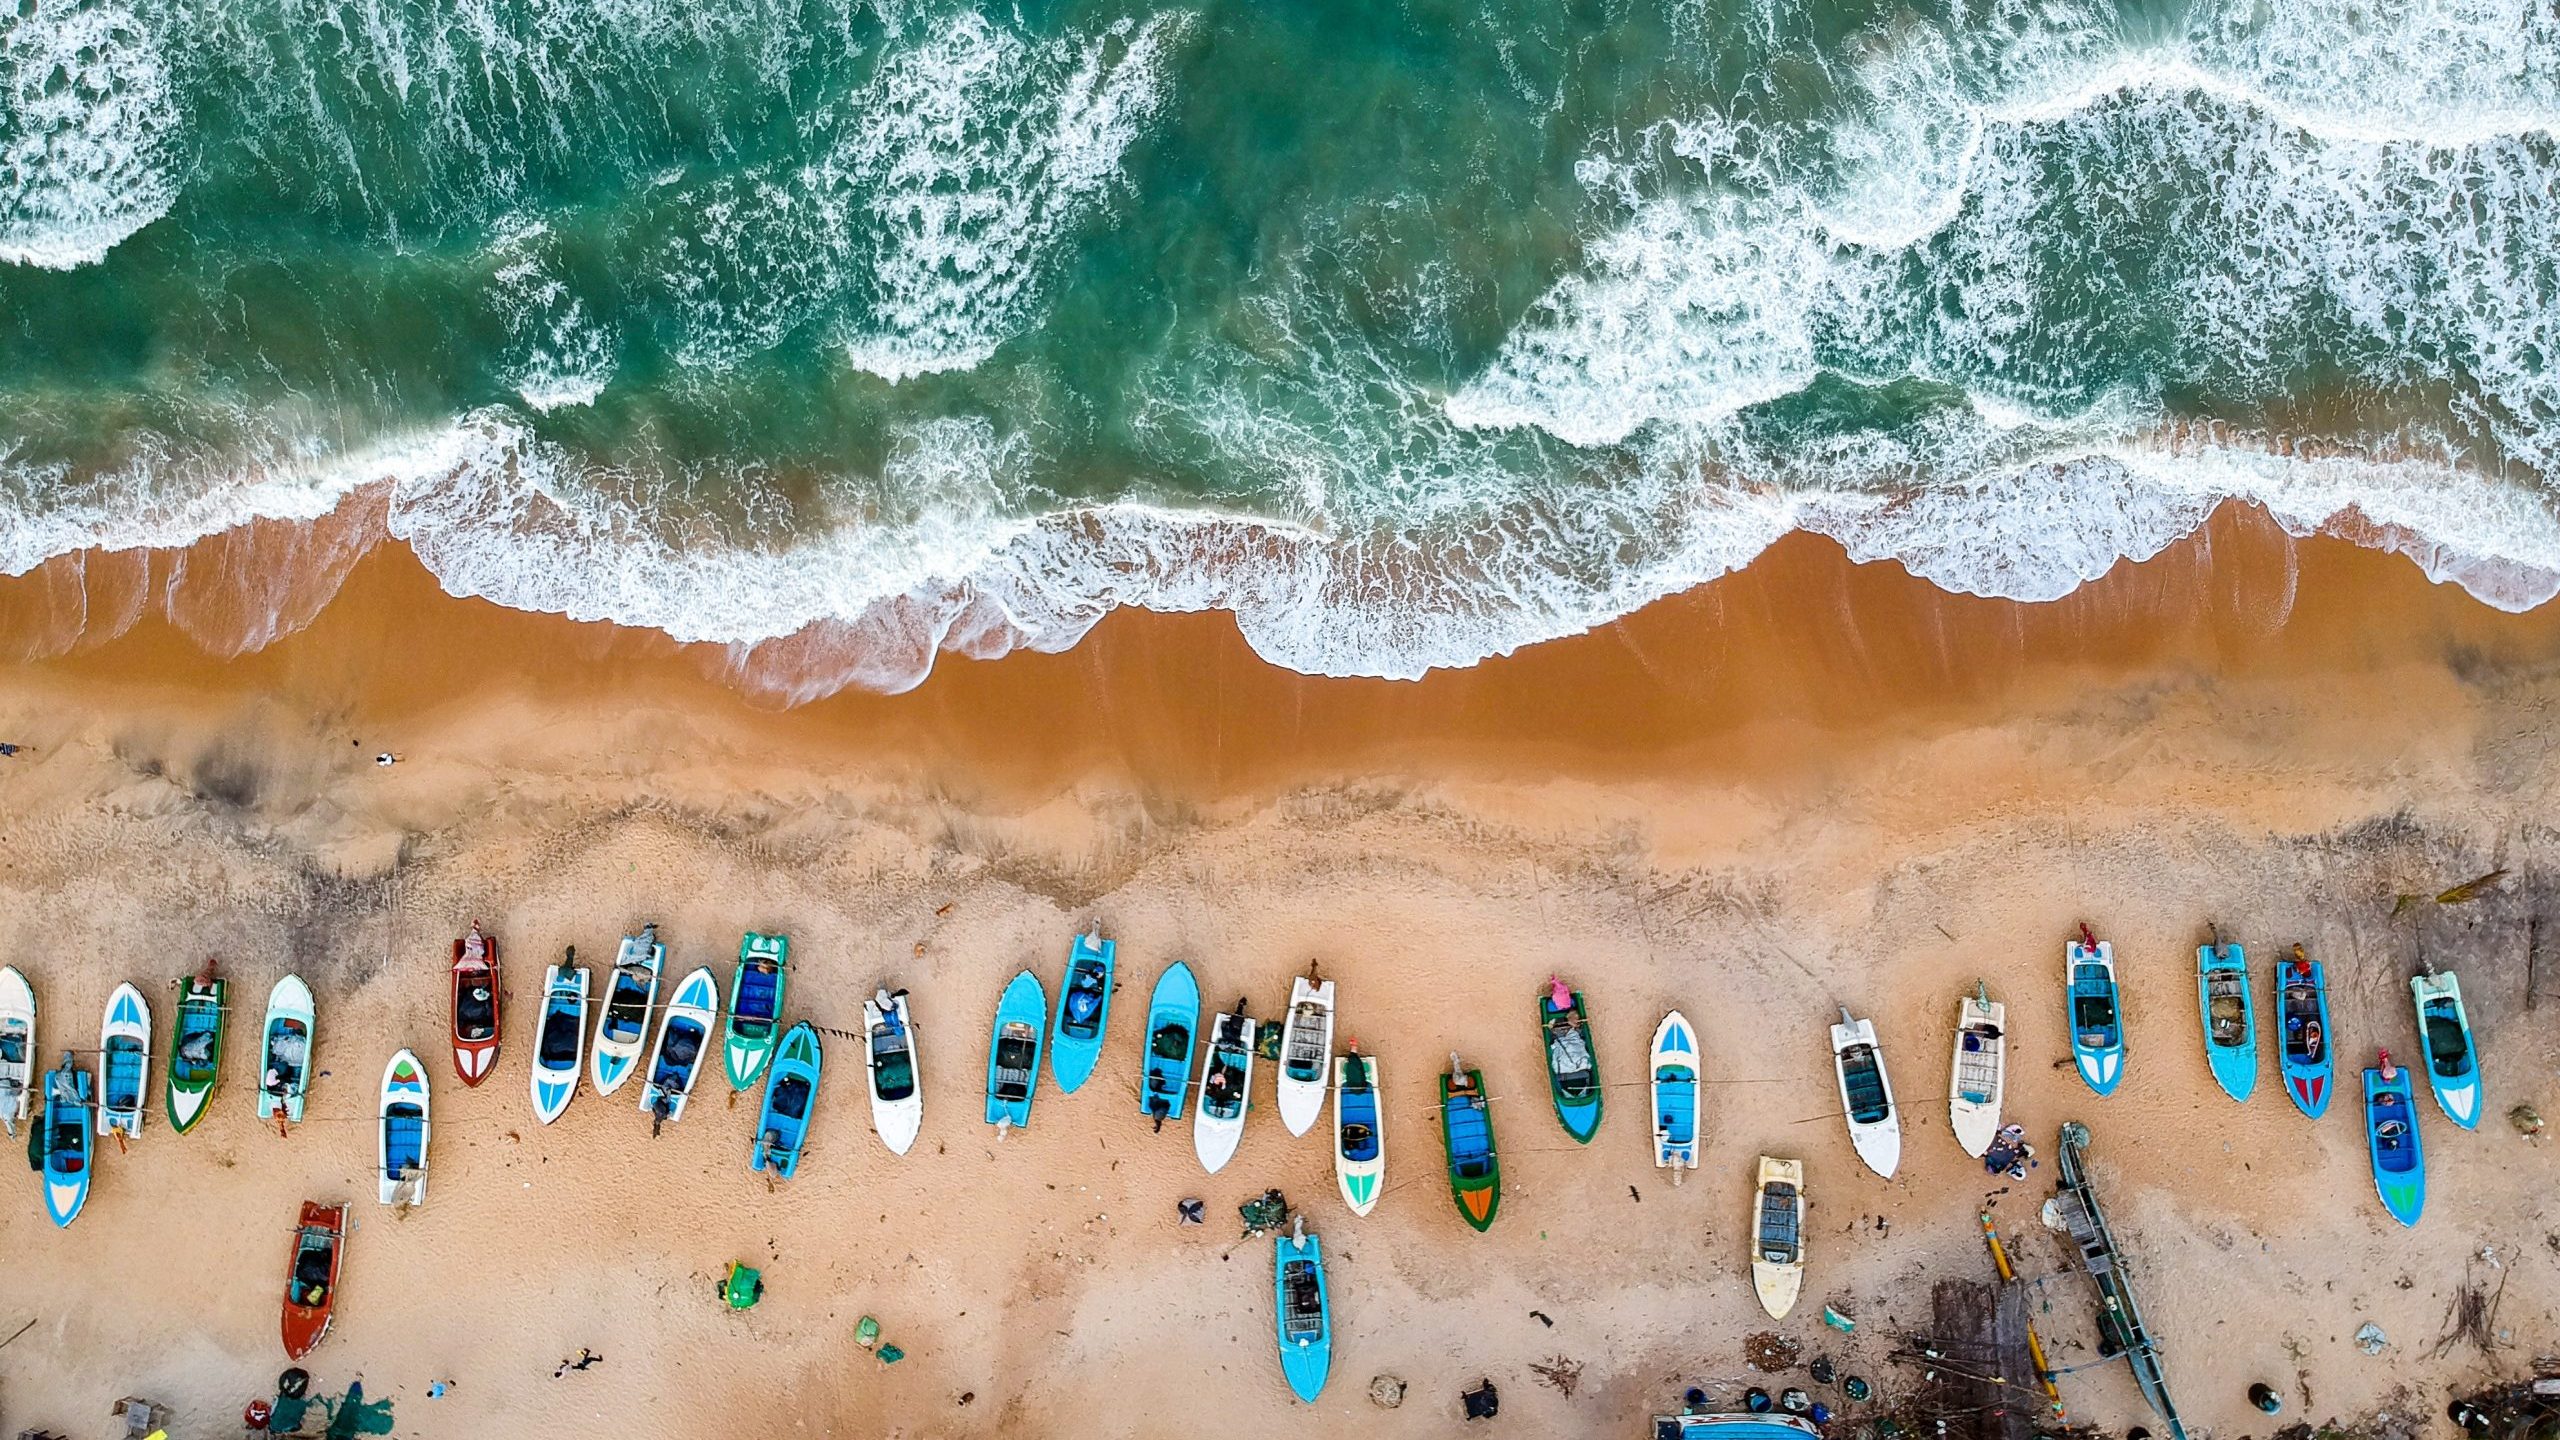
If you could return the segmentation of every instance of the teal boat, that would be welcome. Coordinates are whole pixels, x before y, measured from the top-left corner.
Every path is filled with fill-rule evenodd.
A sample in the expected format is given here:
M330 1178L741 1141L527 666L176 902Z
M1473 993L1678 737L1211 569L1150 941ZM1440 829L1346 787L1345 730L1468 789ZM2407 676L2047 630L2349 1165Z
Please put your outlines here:
M780 1039L767 1073L751 1164L755 1171L770 1171L783 1180L794 1177L807 1138L822 1070L823 1055L820 1035L809 1022L797 1023Z
M2316 1119L2325 1114L2334 1080L2334 1062L2330 1046L2330 1021L2323 966L2307 957L2301 945L2296 944L2290 961L2280 966L2277 973L2280 1067L2290 1098L2307 1117Z
M789 941L786 935L747 932L742 941L737 968L733 976L729 1015L724 1028L724 1067L733 1090L743 1092L753 1086L773 1056L786 987Z
M1028 1127L1044 1040L1046 995L1036 975L1026 969L1016 975L1004 990L996 1013L991 1042L987 1076L986 1123L1000 1127Z
M48 1215L58 1227L69 1227L84 1206L91 1189L92 1127L96 1111L91 1074L75 1064L72 1054L65 1052L62 1066L45 1077L41 1129L38 1136Z
M1062 1092L1073 1093L1089 1079L1097 1064L1105 1037L1116 957L1116 942L1093 934L1075 936L1058 1004L1050 1050L1051 1070Z
M2429 1083L2439 1107L2447 1117L2463 1129L2476 1129L2483 1112L2484 1099L2473 1036L2457 977L2448 972L2414 977L2410 982Z
M2244 949L2241 945L2218 942L2198 947L2198 991L2207 1059L2217 1083L2233 1100L2246 1103L2253 1092L2258 1070L2259 1048Z
M2111 942L2099 941L2083 926L2082 938L2067 945L2067 992L2071 1041L2078 1072L2094 1093L2104 1097L2115 1091L2122 1077L2125 1049L2120 999Z
M2383 1051L2380 1068L2366 1068L2363 1073L2369 1157L2379 1197L2389 1213L2404 1226L2415 1227L2423 1210L2427 1191L2422 1146L2416 1120L2412 1082L2407 1068L2394 1066L2387 1051Z
M1152 1117L1159 1128L1167 1120L1178 1121L1184 1114L1191 1064L1196 1047L1201 992L1187 963L1178 961L1166 968L1153 990L1148 1011L1144 1083L1141 1098L1142 1113Z
M1594 1136L1602 1114L1603 1094L1584 996L1566 985L1561 979L1553 976L1537 1002L1554 1107L1565 1132L1578 1143L1588 1143Z
M1291 1232L1275 1236L1274 1275L1277 1334L1283 1372L1295 1396L1303 1402L1314 1403L1321 1394L1329 1375L1331 1340L1329 1302L1320 1244L1317 1237L1306 1233L1304 1218L1300 1215Z

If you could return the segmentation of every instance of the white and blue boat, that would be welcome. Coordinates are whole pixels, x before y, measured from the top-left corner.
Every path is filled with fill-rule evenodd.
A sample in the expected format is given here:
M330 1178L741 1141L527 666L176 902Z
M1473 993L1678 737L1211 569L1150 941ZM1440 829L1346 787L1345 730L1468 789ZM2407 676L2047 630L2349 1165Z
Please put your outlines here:
M1247 1111L1252 1070L1257 1051L1258 1025L1243 1013L1246 1001L1240 996L1235 1011L1214 1016L1194 1117L1195 1153L1208 1173L1215 1174L1232 1158L1239 1144Z
M1176 961L1164 971L1151 994L1147 1022L1147 1044L1141 1100L1142 1112L1158 1124L1180 1120L1185 1112L1191 1064L1196 1049L1200 999L1198 985L1186 962Z
M1382 1112L1379 1102L1377 1061L1357 1049L1356 1041L1335 1062L1335 1162L1338 1185L1347 1205L1356 1216L1371 1213L1381 1193L1384 1167Z
M304 1114L316 1045L316 1008L308 985L296 975L287 974L272 987L262 1032L260 1085L257 1094L257 1113L262 1122L300 1123Z
M1294 1394L1303 1402L1315 1403L1328 1379L1332 1341L1328 1295L1320 1245L1317 1237L1306 1233L1304 1218L1298 1217L1291 1232L1275 1236L1274 1277L1278 1343L1283 1371Z
M708 967L698 967L681 978L665 1008L638 1108L653 1117L653 1126L680 1120L703 1066L719 1016L719 986Z
M916 1033L906 989L892 990L882 987L864 1004L866 1085L870 1095L875 1131L885 1146L895 1154L905 1155L916 1139L921 1126L922 1104L917 1068Z
M1044 1040L1043 1029L1047 1009L1044 989L1035 973L1025 969L1011 980L1001 996L992 1033L988 1064L985 1121L1002 1129L1027 1127L1031 1115Z
M2296 944L2290 960L2279 965L2277 974L2280 1069L2292 1102L2308 1117L2318 1119L2327 1110L2334 1081L2334 1062L2330 1042L2330 1020L2323 965L2306 957L2302 946Z
M2422 1149L2408 1068L2393 1066L2387 1051L2381 1054L2381 1068L2366 1068L2363 1073L2369 1156L2378 1194L2387 1211L2402 1225L2415 1227L2423 1210L2427 1191Z
M149 1048L152 1036L150 1009L138 989L129 982L116 986L103 1013L97 1094L98 1098L97 1132L100 1136L116 1133L138 1139L142 1131L144 1103L149 1081Z
M2245 1103L2252 1095L2258 1070L2259 1048L2244 947L2217 940L2198 949L2198 991L2206 1054L2216 1082L2233 1100Z
M2451 972L2413 977L2410 983L2429 1083L2442 1113L2463 1129L2476 1129L2481 1117L2484 1099L2471 1027L2457 977Z
M43 1162L46 1208L57 1227L67 1227L80 1214L91 1189L93 1085L91 1073L75 1064L72 1054L65 1052L61 1067L46 1074L42 1123L45 1149Z
M2113 1093L2122 1078L2125 1046L2119 991L2111 942L2097 941L2084 926L2082 938L2067 945L2067 994L2072 1048L2079 1074L2100 1097Z
M823 1057L820 1036L810 1023L803 1021L786 1030L776 1048L764 1079L764 1093L751 1165L755 1171L772 1171L779 1179L793 1178L807 1139L817 1090L822 1076Z
M645 1045L665 959L665 946L658 941L656 925L650 924L638 935L626 935L620 942L616 964L606 977L606 996L591 1048L592 1078L600 1096L613 1094L636 1068Z
M538 1123L549 1125L561 1115L576 1092L584 1065L585 1011L589 982L588 968L575 965L575 948L570 946L562 961L549 967L530 1080L531 1101Z
M1116 942L1094 933L1075 936L1057 1008L1050 1048L1051 1070L1062 1092L1073 1093L1089 1079L1097 1064L1105 1037L1116 957Z
M1657 1168L1671 1169L1675 1185L1683 1172L1699 1168L1700 1055L1696 1033L1684 1015L1676 1010L1668 1011L1654 1033L1651 1046L1652 1129Z
M422 1204L426 1196L428 1147L430 1132L430 1097L425 1071L412 1051L404 1047L388 1061L379 1095L377 1163L378 1197L381 1204L413 1207Z

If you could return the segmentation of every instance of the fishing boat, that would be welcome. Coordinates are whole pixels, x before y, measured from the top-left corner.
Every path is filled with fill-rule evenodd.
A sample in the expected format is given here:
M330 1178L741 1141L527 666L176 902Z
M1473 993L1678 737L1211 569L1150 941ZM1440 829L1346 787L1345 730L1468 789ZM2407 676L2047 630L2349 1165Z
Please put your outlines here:
M1050 1047L1050 1066L1062 1093L1073 1093L1088 1080L1096 1067L1106 1032L1116 955L1116 942L1095 934L1080 934L1074 938L1058 1004Z
M1976 995L1960 999L1950 1082L1949 1102L1950 1124L1956 1139L1967 1154L1980 1158L1988 1149L2000 1127L2005 1081L2005 1005L1988 1000L1987 987L1978 982Z
M2119 991L2111 942L2098 941L2084 925L2081 938L2066 945L2069 1017L2074 1055L2079 1074L2096 1094L2111 1095L2121 1079L2124 1059L2124 1040Z
M35 1024L38 1012L31 986L15 967L0 966L0 1119L11 1137L18 1135L18 1125L28 1118L35 1104L37 1085Z
M1578 1143L1590 1143L1601 1119L1604 1098L1583 993L1570 988L1558 977L1552 976L1537 1002L1553 1105L1565 1132Z
M1192 1060L1196 1049L1201 994L1187 962L1177 961L1167 967L1154 987L1149 1003L1141 1103L1142 1113L1152 1118L1159 1129L1168 1120L1178 1121L1185 1112Z
M2298 943L2289 961L2279 964L2276 979L2279 1001L2280 1067L2290 1098L2307 1117L2318 1119L2328 1107L2335 1068L2329 1043L2330 1021L2323 965L2308 958Z
M453 941L451 972L452 1044L457 1075L466 1086L476 1087L493 1071L500 1045L502 1016L501 968L498 943L474 922L466 935Z
M259 1119L298 1124L303 1118L315 1043L315 1017L312 994L300 977L289 974L279 979L271 990L261 1034L261 1076L256 1109Z
M1806 1420L1783 1414L1742 1413L1693 1413L1652 1417L1651 1440L1820 1440L1822 1431Z
M1651 1041L1651 1087L1653 1139L1657 1168L1670 1169L1675 1186L1684 1172L1699 1169L1701 1149L1699 1128L1701 1089L1700 1055L1697 1034L1685 1015L1675 1009L1666 1013Z
M1452 1052L1450 1070L1439 1077L1440 1111L1451 1193L1463 1217L1477 1232L1487 1231L1498 1210L1501 1184L1499 1160L1481 1071L1464 1067L1458 1055Z
M718 1022L719 999L717 983L709 967L698 967L680 979L665 1008L650 1059L638 1107L659 1125L679 1120L700 1073L713 1030Z
M616 963L607 976L605 1001L591 1047L591 1076L600 1096L613 1094L635 1069L647 1042L649 1020L656 1007L656 998L665 959L665 946L658 941L656 925L650 924L638 935L626 935L620 942Z
M1292 1136L1302 1136L1321 1119L1332 1073L1332 1036L1335 1013L1335 983L1301 976L1293 980L1290 1004L1283 1026L1276 1084L1277 1101L1282 1121Z
M1277 1338L1284 1375L1297 1399L1312 1404L1317 1400L1328 1378L1332 1340L1328 1298L1321 1247L1316 1236L1306 1233L1304 1215L1296 1217L1292 1230L1275 1236L1274 1275Z
M92 1130L94 1103L93 1077L65 1051L61 1066L44 1076L45 1103L40 1119L47 1213L58 1227L68 1227L81 1211L91 1188Z
M330 1328L341 1269L349 1206L325 1206L306 1200L301 1207L283 1300L281 1330L286 1357L297 1361L310 1354Z
M1758 1161L1754 1211L1753 1285L1762 1306L1773 1320L1784 1320L1799 1297L1804 1266L1803 1227L1805 1207L1801 1161L1761 1156Z
M430 1116L428 1083L425 1072L413 1052L405 1048L395 1053L386 1065L379 1097L377 1135L377 1175L380 1204L407 1208L422 1205L426 1196Z
M2451 973L2429 973L2410 980L2429 1085L2443 1114L2463 1129L2475 1129L2481 1117L2484 1101L2471 1026L2457 977Z
M1381 1193L1384 1165L1382 1118L1377 1061L1359 1051L1355 1043L1335 1063L1335 1163L1338 1185L1347 1205L1355 1215L1365 1216L1373 1209Z
M1872 1021L1853 1017L1844 1006L1841 1022L1829 1027L1839 1091L1852 1144L1862 1162L1881 1177L1890 1178L1897 1167L1901 1146L1900 1127L1889 1078Z
M2187 1440L2184 1424L2170 1397L2158 1346L2144 1319L2133 1287L2134 1261L2119 1246L2103 1214L2086 1161L2091 1132L2078 1122L2067 1122L2060 1128L2057 1165L2061 1183L2050 1205L2052 1215L2070 1235L2102 1300L2100 1330L2110 1343L2101 1353L2122 1356L2131 1368L2139 1390L2158 1417L2169 1440Z
M2422 1145L2417 1125L2412 1082L2407 1068L2394 1065L2385 1050L2378 1066L2364 1069L2363 1080L2369 1158L2378 1194L2387 1211L2403 1226L2415 1227L2423 1210L2427 1192Z
M153 1032L149 1006L139 990L129 982L119 984L109 997L102 1020L98 1082L98 1133L103 1136L113 1133L136 1139L141 1135L149 1066L149 1047Z
M724 1028L724 1070L733 1091L743 1092L754 1085L773 1058L787 981L789 941L786 935L749 932L744 935L732 981L729 1013Z
M770 1171L783 1180L793 1178L808 1136L816 1093L822 1074L823 1053L819 1034L809 1022L796 1023L780 1040L769 1066L751 1163L754 1171Z
M2243 946L2218 941L2212 943L2199 947L2197 985L2207 1058L2217 1084L2235 1101L2246 1102L2253 1092L2258 1070L2259 1045Z
M1245 1003L1240 997L1235 1011L1214 1017L1195 1115L1195 1152L1208 1173L1216 1173L1231 1159L1239 1144L1246 1113L1252 1068L1257 1050L1258 1024L1242 1013Z
M219 1077L225 1025L227 983L216 976L214 963L209 960L203 971L180 982L181 998L175 1018L165 1082L164 1107L174 1133L187 1133L202 1118Z
M547 968L543 1009L530 1081L532 1104L538 1123L547 1125L558 1119L575 1094L584 1065L585 1011L589 986L589 969L575 964L575 947L568 947L562 960Z
M1027 1127L1031 1115L1044 1039L1047 997L1037 976L1026 969L1010 980L1000 999L991 1040L987 1077L985 1121L1002 1129Z
M916 1061L916 1038L907 991L880 989L864 1005L866 1078L875 1132L893 1154L906 1154L920 1131L922 1104Z

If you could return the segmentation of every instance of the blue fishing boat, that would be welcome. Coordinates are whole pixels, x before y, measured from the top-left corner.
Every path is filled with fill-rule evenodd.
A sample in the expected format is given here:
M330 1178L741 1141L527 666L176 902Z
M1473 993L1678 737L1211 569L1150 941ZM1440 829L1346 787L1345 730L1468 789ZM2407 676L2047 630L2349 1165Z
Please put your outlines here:
M61 1067L45 1076L43 1124L45 1197L48 1214L58 1227L67 1227L81 1211L90 1192L92 1151L91 1131L95 1109L91 1073L77 1066L70 1052L65 1052Z
M1031 1113L1043 1043L1046 1008L1045 992L1036 975L1026 969L1011 979L1000 1000L992 1033L987 1075L986 1122L1001 1127L1026 1127Z
M2119 992L2111 943L2098 941L2084 925L2081 938L2067 945L2068 1017L2075 1061L2080 1075L2097 1095L2110 1095L2121 1080L2124 1060L2124 1040Z
M2206 1053L2216 1082L2234 1101L2246 1102L2253 1092L2258 1070L2259 1047L2243 946L2218 941L2198 949L2198 990Z
M2414 977L2410 982L2429 1083L2441 1111L2462 1129L2475 1129L2482 1115L2484 1100L2471 1028L2457 978L2451 972Z
M2334 1063L2329 1043L2330 1025L2323 966L2307 957L2299 943L2293 947L2292 958L2278 967L2276 978L2279 998L2280 1066L2290 1098L2307 1117L2318 1119L2328 1107L2334 1076Z
M2406 1068L2393 1066L2387 1051L2381 1054L2381 1068L2368 1068L2363 1071L2369 1156L2379 1196L2388 1212L2404 1226L2415 1226L2425 1205L2426 1189L2422 1147L2416 1121L2410 1075Z
M1050 1050L1051 1070L1062 1092L1073 1093L1089 1079L1098 1062L1105 1036L1116 956L1116 942L1093 934L1075 936L1058 1004Z
M781 1179L793 1178L808 1134L823 1061L820 1035L808 1021L795 1024L783 1035L768 1066L751 1165L756 1172L770 1170Z
M1584 996L1553 975L1537 1001L1554 1108L1566 1133L1578 1143L1588 1143L1594 1136L1602 1114L1602 1089Z
M1296 1398L1309 1403L1317 1401L1329 1374L1331 1342L1329 1303L1320 1245L1316 1237L1306 1233L1303 1215L1297 1219L1291 1233L1275 1236L1275 1296L1278 1342L1284 1374Z
M588 968L575 965L575 947L569 947L562 961L548 967L544 1002L530 1078L533 1107L538 1123L549 1125L561 1115L576 1091L584 1065L585 1013L589 982Z
M102 1021L98 1086L98 1133L102 1136L115 1132L137 1139L141 1134L149 1074L149 1046L153 1035L149 1007L136 987L124 982L111 994Z
M1159 1123L1179 1120L1184 1114L1192 1058L1196 1048L1201 993L1186 962L1177 961L1167 968L1152 991L1147 1018L1147 1044L1141 1111Z

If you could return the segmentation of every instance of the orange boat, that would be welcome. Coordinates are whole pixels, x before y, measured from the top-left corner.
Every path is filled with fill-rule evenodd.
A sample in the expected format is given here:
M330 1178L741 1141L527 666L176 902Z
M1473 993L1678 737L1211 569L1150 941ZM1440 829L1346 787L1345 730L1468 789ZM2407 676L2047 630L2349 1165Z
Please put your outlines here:
M500 978L498 942L473 924L468 935L454 942L452 972L452 1039L458 1075L466 1086L477 1086L494 1068L500 1041Z
M315 1348L330 1327L339 1277L348 1206L326 1206L306 1200L302 1206L283 1299L281 1333L288 1359L299 1360Z

